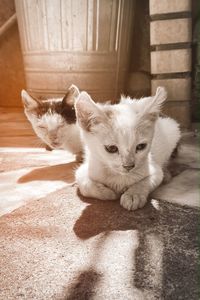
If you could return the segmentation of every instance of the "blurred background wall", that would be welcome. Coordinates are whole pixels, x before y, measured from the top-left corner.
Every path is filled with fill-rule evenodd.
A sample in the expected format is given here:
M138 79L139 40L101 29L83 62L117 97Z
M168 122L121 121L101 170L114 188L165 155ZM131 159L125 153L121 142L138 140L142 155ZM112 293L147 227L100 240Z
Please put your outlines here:
M25 80L21 50L17 22L15 21L4 33L0 35L0 106L9 107L17 107L21 106L21 102L20 95L21 89L25 87ZM0 29L15 13L14 0L0 0Z
M126 81L124 93L135 97L139 97L147 95L150 95L151 91L150 80L150 41L149 30L150 32L149 23L149 2L145 0L136 1L132 36L130 62L129 69L129 73ZM17 21L0 37L0 69L1 67L0 78L1 82L0 89L0 106L17 107L21 107L20 90L26 86L22 55ZM15 12L14 0L0 0L0 26L2 26Z
M151 94L151 82L150 39L150 28L149 5L149 1L143 0L135 1L135 7L131 43L130 60L126 82L124 89L124 93L134 97L139 97L149 95ZM20 90L26 87L22 54L17 23L15 21L12 26L2 35L0 37L0 106L9 107L21 107ZM181 123L187 127L190 126L190 121L197 121L198 119L196 111L197 111L198 104L194 96L190 99L188 107L181 111L178 104L165 111L173 117L177 118ZM0 0L0 28L15 12L14 0ZM193 27L199 15L198 0L193 0L192 5L193 8L192 13ZM196 51L193 56L192 81L193 89L194 89L196 58ZM195 47L193 44L193 51Z
M101 102L109 100L116 102L125 89L130 63L130 50L132 43L132 36L133 22L135 15L135 0L41 0L15 0L15 3L23 55L27 88L34 96L42 98L51 97L56 97L64 95L67 89L72 83L78 86L80 90L87 90L94 100Z

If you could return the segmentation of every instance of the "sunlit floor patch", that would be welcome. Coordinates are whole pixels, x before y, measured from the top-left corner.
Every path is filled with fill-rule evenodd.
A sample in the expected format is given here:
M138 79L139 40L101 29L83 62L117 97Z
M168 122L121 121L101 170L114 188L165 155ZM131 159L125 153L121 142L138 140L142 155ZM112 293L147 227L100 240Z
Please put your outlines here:
M69 185L73 182L73 178L69 178L69 182L60 178L58 181L56 178L56 168L55 171L55 180L48 180L48 173L46 180L44 176L42 180L40 177L33 177L34 180L31 180L31 175L28 180L24 182L20 182L20 178L21 178L27 174L30 174L36 170L42 170L42 168L25 168L27 169L22 169L14 171L6 172L0 174L0 215L10 212L15 209L26 203L26 202L31 200L38 199L47 195L50 193Z
M20 152L24 153L34 152L41 153L46 152L46 149L44 148L34 148L18 147L0 147L0 152L7 153L17 153L15 152L20 153Z
M76 163L74 161L74 155L64 150L58 150L48 151L44 148L36 148L32 147L28 148L24 147L0 147L0 165L1 163L0 172L0 216L10 212L28 202L28 201L38 199L45 196L74 182L74 171L76 167Z

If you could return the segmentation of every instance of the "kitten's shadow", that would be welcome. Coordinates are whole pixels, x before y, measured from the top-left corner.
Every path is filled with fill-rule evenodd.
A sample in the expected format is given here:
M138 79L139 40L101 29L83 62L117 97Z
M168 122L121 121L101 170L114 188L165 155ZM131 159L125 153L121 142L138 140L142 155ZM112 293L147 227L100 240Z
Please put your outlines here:
M83 239L87 239L100 233L105 232L109 232L115 230L130 230L139 229L144 223L150 226L154 226L154 223L157 222L159 211L156 210L149 200L144 208L133 211L129 211L120 206L119 200L111 201L105 201L88 198L83 197L78 190L78 195L82 202L90 203L84 210L79 218L76 222L73 229L75 233L79 238Z
M185 223L186 215L188 220L188 211L192 215L195 209L188 207L184 207L177 204L173 204L165 201L159 201L155 199L149 198L146 205L142 209L138 209L134 211L129 211L125 209L120 205L119 200L111 201L104 201L83 197L78 190L77 193L81 201L89 204L82 212L82 214L76 222L73 229L76 235L80 238L84 240L99 234L100 233L121 230L121 231L128 230L134 230L143 231L148 229L157 230L160 226L164 226L164 228L174 226L172 219Z
M74 172L77 167L78 167L78 163L74 162L71 162L66 164L52 165L54 166L41 167L33 170L25 175L24 175L18 179L18 183L24 183L32 181L39 181L37 180L46 181L63 181L69 183L73 183L75 179L74 176Z

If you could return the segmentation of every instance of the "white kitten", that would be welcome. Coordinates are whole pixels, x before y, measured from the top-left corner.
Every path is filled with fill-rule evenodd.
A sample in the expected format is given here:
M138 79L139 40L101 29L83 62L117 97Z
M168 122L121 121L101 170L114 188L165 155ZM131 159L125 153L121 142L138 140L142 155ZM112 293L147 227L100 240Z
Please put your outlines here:
M41 101L32 97L24 90L21 93L24 106L24 111L34 130L38 137L46 144L51 148L56 149L65 149L75 154L78 161L82 161L82 145L80 137L80 133L79 128L76 122L76 117L74 107L74 103L75 99L79 94L78 88L73 84L68 90L68 91L64 98L52 99Z
M82 196L98 198L104 200L115 199L120 198L120 202L123 207L129 210L134 210L145 205L148 195L163 181L163 169L166 165L170 157L180 138L180 134L179 125L172 118L164 118L158 117L161 107L167 96L166 92L164 88L158 88L155 96L139 99L141 100L122 99L119 104L111 105L101 105L94 102L86 92L81 92L75 103L76 114L78 122L81 128L82 138L86 145L86 155L85 162L76 170L76 179Z

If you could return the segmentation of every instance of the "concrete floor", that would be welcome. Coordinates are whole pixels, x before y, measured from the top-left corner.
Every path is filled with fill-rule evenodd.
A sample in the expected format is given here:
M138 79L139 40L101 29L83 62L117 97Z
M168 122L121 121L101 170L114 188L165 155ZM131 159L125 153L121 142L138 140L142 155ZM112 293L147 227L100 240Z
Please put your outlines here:
M0 282L0 299L53 299L64 299L114 299L118 300L125 299L137 300L150 299L198 299L198 279L197 272L198 244L197 235L199 215L199 154L197 142L197 138L193 132L187 133L183 135L178 157L171 163L170 167L173 177L169 183L161 186L154 192L148 204L142 209L135 212L129 212L125 210L115 201L102 201L82 198L76 191L76 187L72 186L76 164L72 155L63 151L55 151L49 152L39 145L40 141L35 137L30 126L21 112L17 110L8 111L0 108L0 257L1 261Z

